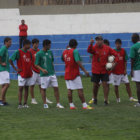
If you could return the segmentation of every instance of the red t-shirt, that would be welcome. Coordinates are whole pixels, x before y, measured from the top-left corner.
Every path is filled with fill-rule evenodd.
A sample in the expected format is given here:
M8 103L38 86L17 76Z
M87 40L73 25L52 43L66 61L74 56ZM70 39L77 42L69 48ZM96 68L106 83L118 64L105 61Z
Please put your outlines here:
M19 31L19 36L27 36L27 34L28 26L26 24L22 25L22 23L19 27L20 33Z
M19 50L19 60L18 58L17 62L18 69L20 69L23 71L17 73L20 74L21 77L24 78L28 78L32 77L32 73L33 75L32 70L32 62L31 53L29 51L25 52L20 49Z
M39 50L40 49L34 50L32 47L30 50L32 57L32 67L33 71L37 72L35 73L40 73L40 70L35 67L35 62L36 54Z
M125 68L126 56L125 58L126 54L125 51L122 47L120 51L116 51L116 52L118 56L119 61L118 62L114 70L113 69L113 73L118 75L123 74L124 74L125 70Z
M92 54L93 54L92 61L92 73L95 74L105 74L109 72L106 70L106 63L108 62L108 58L110 55L114 55L115 56L115 60L116 62L118 61L118 57L116 51L111 48L110 47L103 44L102 47L97 46L97 45L96 43L93 47L93 45L89 45L87 51Z
M74 58L74 54L73 53L74 49L67 49L64 51L62 56L65 63L65 80L74 80L76 77L80 75L79 66L76 62Z

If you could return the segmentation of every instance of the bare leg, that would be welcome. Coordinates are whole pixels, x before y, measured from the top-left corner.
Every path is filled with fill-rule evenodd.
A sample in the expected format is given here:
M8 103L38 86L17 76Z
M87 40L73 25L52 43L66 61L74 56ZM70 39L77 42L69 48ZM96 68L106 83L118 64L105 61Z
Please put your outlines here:
M5 102L6 102L6 94L8 87L9 89L9 84L6 84L2 85L1 93L2 101Z
M54 93L57 103L59 103L59 98L60 98L59 94L59 90L58 87L54 87Z
M72 103L73 101L72 97L72 93L73 91L69 89L68 90L68 97L69 103Z
M103 85L104 97L105 101L109 102L108 101L109 89L109 87L107 83L108 82L103 81L102 84Z
M19 89L19 95L18 93L19 102L20 106L22 103L22 98L23 88L25 88L20 86Z
M30 90L31 98L34 99L35 98L34 95L34 86L33 84L30 88Z
M44 104L48 104L46 102L46 89L41 89L41 93L43 102Z
M117 100L119 97L120 99L119 92L118 86L114 86L114 89Z
M24 99L24 104L27 104L28 96L28 92L29 86L25 86L25 90Z
M80 99L82 103L85 103L85 98L83 93L83 89L78 89L78 94Z
M97 99L98 91L100 86L99 83L93 83L93 97L96 101Z
M137 96L139 104L140 102L140 82L136 82L137 92Z
M130 86L130 85L131 84L127 83L125 84L126 88L129 98L132 97L132 92Z

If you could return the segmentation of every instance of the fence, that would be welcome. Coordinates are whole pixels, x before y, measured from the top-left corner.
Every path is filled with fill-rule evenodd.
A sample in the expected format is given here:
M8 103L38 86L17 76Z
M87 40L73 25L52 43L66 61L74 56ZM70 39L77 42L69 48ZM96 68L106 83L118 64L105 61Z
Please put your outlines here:
M41 6L54 5L83 5L98 4L110 4L125 3L129 3L140 2L140 0L19 0L19 5L22 6L34 5L38 6L43 5Z

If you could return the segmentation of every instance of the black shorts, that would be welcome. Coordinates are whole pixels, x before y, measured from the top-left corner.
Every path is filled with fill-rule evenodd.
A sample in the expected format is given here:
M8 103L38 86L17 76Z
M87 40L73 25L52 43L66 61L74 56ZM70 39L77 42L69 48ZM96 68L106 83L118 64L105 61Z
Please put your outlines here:
M108 82L109 80L109 75L107 74L94 74L92 73L91 81L97 83L101 82L100 81L104 82L102 81Z

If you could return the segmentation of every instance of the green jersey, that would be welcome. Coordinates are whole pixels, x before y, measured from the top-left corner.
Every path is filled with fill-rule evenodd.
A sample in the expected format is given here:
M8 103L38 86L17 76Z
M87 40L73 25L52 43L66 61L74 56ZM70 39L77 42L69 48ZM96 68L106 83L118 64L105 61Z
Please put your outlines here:
M140 70L140 42L139 42L135 44L131 47L130 52L130 58L134 59L134 63L133 70Z
M42 71L40 71L40 75L41 77L54 75L55 73L54 67L53 64L54 59L53 54L51 50L46 51L40 50L36 55L35 65L38 65L42 68L48 71L47 75L46 73L45 75Z
M0 63L0 72L3 71L8 71L9 72L10 71L9 60L8 48L6 46L2 46L4 47L1 47L0 52L1 61L2 63L6 63L6 66L2 66Z

